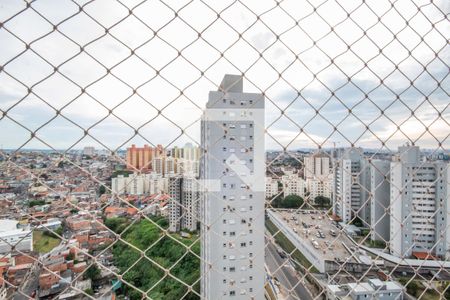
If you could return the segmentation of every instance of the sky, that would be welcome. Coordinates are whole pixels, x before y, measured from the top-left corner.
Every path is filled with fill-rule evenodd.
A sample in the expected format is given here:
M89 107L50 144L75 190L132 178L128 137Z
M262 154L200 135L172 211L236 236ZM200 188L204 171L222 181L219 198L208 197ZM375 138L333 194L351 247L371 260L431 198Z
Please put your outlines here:
M255 0L251 1L114 1L110 0L90 1L40 0L32 2L0 0L0 143L4 149L34 148L77 149L89 146L114 150L134 144L161 144L166 147L200 142L200 118L210 91L218 88L224 74L244 74L244 91L264 94L266 98L266 148L275 150L356 145L389 151L409 141L428 149L450 149L450 82L449 73L450 49L446 37L450 37L449 1L344 1Z

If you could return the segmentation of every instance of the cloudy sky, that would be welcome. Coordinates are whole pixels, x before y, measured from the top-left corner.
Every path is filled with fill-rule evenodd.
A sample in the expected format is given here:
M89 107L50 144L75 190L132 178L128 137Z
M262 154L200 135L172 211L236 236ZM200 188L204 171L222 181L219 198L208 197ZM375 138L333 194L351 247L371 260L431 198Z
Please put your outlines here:
M0 111L0 145L4 148L35 148L78 149L87 145L112 149L123 148L131 144L162 144L166 146L181 145L187 142L199 143L199 120L210 90L216 90L224 74L244 74L246 91L264 93L266 97L266 145L269 149L340 146L354 145L392 150L409 140L429 149L450 148L449 66L450 50L447 39L450 35L449 19L450 3L446 1L363 1L309 1L287 0L277 2L265 0L243 1L169 1L113 0L89 1L40 0L31 2L0 0Z

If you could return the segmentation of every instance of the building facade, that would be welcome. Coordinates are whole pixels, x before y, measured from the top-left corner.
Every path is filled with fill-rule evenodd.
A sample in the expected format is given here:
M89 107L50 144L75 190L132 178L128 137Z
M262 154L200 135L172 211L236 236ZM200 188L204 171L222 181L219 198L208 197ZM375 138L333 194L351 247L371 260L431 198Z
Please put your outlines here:
M123 195L123 194L136 195L150 194L167 193L168 191L168 178L165 178L155 173L148 173L144 174L134 173L127 176L120 175L111 179L111 189L114 194Z
M334 170L333 201L333 212L335 216L339 217L342 221L347 223L358 217L362 220L364 225L370 224L370 201L369 197L370 187L370 163L365 159L362 148L348 148L336 162Z
M400 283L393 281L382 281L378 279L369 279L368 282L349 283L340 285L327 285L327 299L332 300L363 300L368 299L391 300L400 300L404 299L405 292L403 287Z
M200 174L205 189L201 207L202 224L201 229L202 243L201 254L202 258L201 269L201 295L206 299L264 299L264 283L265 279L264 262L264 186L265 168L264 137L264 98L262 94L243 93L243 77L235 75L225 75L218 91L210 92L207 106L202 118L201 134L203 151Z
M370 183L372 199L371 200L371 239L388 243L390 236L390 214L389 210L390 200L390 161L384 160L373 160L371 163L371 185Z
M126 160L127 162L127 168L131 170L139 171L143 171L152 170L152 160L157 157L165 156L165 151L161 144L153 148L148 145L144 145L143 147L137 147L133 144L131 147L127 148Z
M271 177L266 177L265 180L265 195L267 199L271 200L276 196L279 194L278 187L278 181L274 179Z
M0 220L0 254L6 254L11 252L13 248L19 251L33 251L33 238L32 231L28 228L18 228L18 221L14 220Z
M298 174L291 171L284 170L285 175L282 176L281 179L284 195L285 197L289 195L297 195L303 198L305 197L306 189L306 181L302 178L298 176Z
M390 168L391 185L390 196L390 250L391 254L401 257L432 255L447 260L450 256L450 232L448 227L450 192L450 170L447 163L440 161L422 161L419 146L404 146L399 148L399 154L393 158Z
M330 166L331 161L330 156L324 153L319 153L304 157L304 176L306 183L306 188L309 194L308 199L312 202L314 202L315 198L319 196L325 197L331 200L332 190L332 181L333 175Z
M176 232L181 230L194 231L198 230L200 201L200 187L199 180L192 175L188 176L175 176L169 178L169 231Z

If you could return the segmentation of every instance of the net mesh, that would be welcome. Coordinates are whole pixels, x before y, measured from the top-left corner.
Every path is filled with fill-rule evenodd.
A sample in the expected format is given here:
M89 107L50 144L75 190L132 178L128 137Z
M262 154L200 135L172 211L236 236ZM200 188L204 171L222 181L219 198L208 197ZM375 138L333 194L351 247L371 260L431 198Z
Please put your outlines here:
M265 276L265 285L239 291L230 270L219 270L225 277L219 298L265 295L268 299L332 299L351 295L356 291L382 294L387 286L392 299L449 299L448 247L449 189L448 153L450 129L449 90L449 4L445 1L268 1L117 1L110 0L74 1L4 1L0 1L0 145L0 197L2 219L15 219L13 234L6 220L4 234L0 234L0 265L2 286L0 298L27 299L60 297L87 299L195 299L204 298L200 290L203 234L223 217L205 225L201 210L203 184L196 174L205 151L201 145L200 124L209 91L221 90L220 82L225 73L241 75L247 91L265 96L265 122L264 126L266 173L255 175L266 187L265 212L255 217L265 220L265 228L252 228L253 232L265 235L265 247L248 256L265 256L265 265L249 266ZM131 161L131 144L150 145L146 159ZM222 215L245 221L246 211L228 207ZM175 171L191 175L164 179L148 170L163 172ZM417 155L415 146L420 146L426 157L409 164ZM215 232L226 244L236 242L234 237ZM376 279L400 283L395 285L374 286ZM407 144L406 152L399 154L396 147ZM239 148L247 143L232 136Z

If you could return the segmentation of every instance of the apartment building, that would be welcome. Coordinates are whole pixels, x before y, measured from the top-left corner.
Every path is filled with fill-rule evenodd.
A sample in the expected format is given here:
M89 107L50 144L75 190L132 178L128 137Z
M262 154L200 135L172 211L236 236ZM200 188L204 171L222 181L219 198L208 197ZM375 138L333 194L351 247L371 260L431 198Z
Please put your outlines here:
M306 183L306 188L309 193L309 200L313 202L316 197L321 196L331 199L332 191L332 181L333 175L330 166L330 156L325 153L319 152L312 155L304 157L304 176Z
M450 232L448 228L450 189L450 170L447 163L440 161L427 161L421 158L420 149L416 146L403 146L399 148L399 153L393 159L390 166L391 187L390 192L390 250L391 254L401 257L415 256L421 258L431 255L447 260L450 256Z
M349 222L358 216L364 223L364 225L370 224L370 201L369 197L370 187L370 164L363 155L363 149L353 147L345 150L342 154L342 156L337 159L334 171L333 200L333 211L334 215L340 218L344 222Z
M170 195L169 204L169 231L176 232L181 230L196 231L198 228L200 200L200 186L198 178L197 180L192 174L187 176L175 176L169 178L169 197Z
M124 194L135 195L151 194L155 194L163 192L168 192L168 178L165 178L158 174L154 173L138 174L140 173L134 173L127 176L120 175L111 179L111 189L113 193L120 195Z
M305 197L306 187L306 181L302 178L298 176L298 173L294 173L292 170L283 170L285 174L281 177L282 187L283 185L284 196L293 195L297 195L302 197L303 198Z
M264 137L264 96L260 94L243 92L243 77L236 75L225 75L218 91L211 91L202 119L201 132L203 155L201 161L200 175L205 188L201 209L202 222L201 229L202 243L201 254L202 258L201 269L201 295L206 299L264 299L264 283L265 279L264 262L264 186L265 168Z
M274 179L271 177L265 177L265 188L266 198L271 200L273 198L279 194L278 187L278 181Z
M127 148L126 160L127 162L127 168L131 170L137 170L144 171L152 169L152 160L157 157L165 156L165 151L161 144L153 148L148 145L144 145L143 147L137 147L133 144L131 147Z
M304 176L306 180L311 179L317 178L324 179L329 179L332 174L330 167L330 157L324 153L319 152L312 155L304 157Z
M388 242L390 237L390 214L389 210L390 200L390 161L386 160L372 160L370 168L371 184L370 183L372 197L370 200L371 210L370 208L371 218L371 239L379 241Z
M199 161L200 159L201 152L201 148L196 146L194 146L190 143L186 143L184 147L179 147L175 146L171 151L171 153L174 158L187 160L190 161Z

